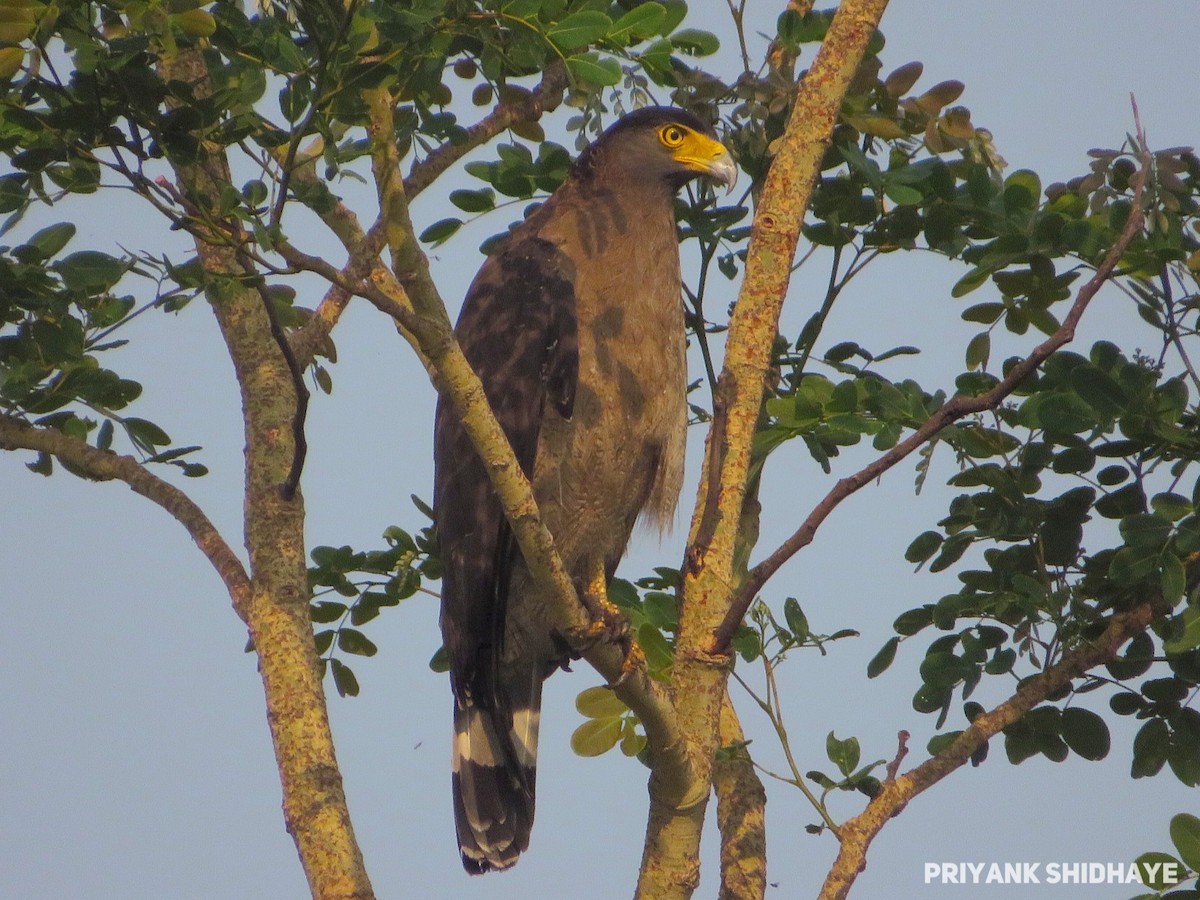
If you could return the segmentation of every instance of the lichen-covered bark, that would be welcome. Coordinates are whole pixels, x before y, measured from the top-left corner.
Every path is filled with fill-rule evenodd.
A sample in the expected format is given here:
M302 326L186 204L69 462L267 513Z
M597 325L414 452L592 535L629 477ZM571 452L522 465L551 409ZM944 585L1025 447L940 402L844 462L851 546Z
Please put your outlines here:
M196 235L197 252L207 277L207 297L219 323L241 391L246 445L244 538L250 559L250 597L243 608L259 661L271 733L282 784L285 822L295 841L314 897L323 900L364 900L374 897L355 838L336 760L310 618L303 528L304 506L300 492L286 500L280 489L288 476L296 450L293 427L298 401L291 372L274 335L262 296L241 277L247 272L239 253L236 227L216 225L230 230ZM216 198L231 177L221 149L210 147L201 162L175 166L179 189L204 215L203 198ZM184 51L163 64L163 78L186 81L203 94L207 74L199 52Z
M745 280L731 321L723 371L717 386L714 425L709 434L705 477L697 500L685 570L673 686L677 714L688 740L693 765L701 780L709 782L728 670L723 648L715 653L713 636L730 606L734 589L737 534L745 497L751 444L780 311L785 296L804 211L844 95L886 5L886 0L847 0L839 7L825 42L797 94L796 102L759 200L748 253ZM643 898L688 898L699 880L698 849L706 801L681 810L657 793L652 779L650 815L637 896Z
M743 749L713 763L713 785L717 800L717 823L721 838L721 885L717 900L761 900L765 895L767 867L765 819L766 791L748 755ZM745 742L744 733L731 700L727 693L721 708L719 739L721 747L734 747Z

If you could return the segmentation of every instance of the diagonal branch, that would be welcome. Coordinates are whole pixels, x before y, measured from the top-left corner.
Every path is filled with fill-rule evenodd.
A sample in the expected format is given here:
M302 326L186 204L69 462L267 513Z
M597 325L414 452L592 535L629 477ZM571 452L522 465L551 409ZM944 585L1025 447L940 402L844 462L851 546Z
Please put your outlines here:
M1073 339L1077 325L1096 293L1110 276L1143 222L1141 200L1151 161L1139 123L1137 124L1142 165L1136 179L1132 209L1122 232L1087 283L1080 289L1073 304L1058 330L1035 348L988 392L977 396L957 395L946 402L906 439L854 474L838 481L793 534L773 553L751 569L714 637L713 652L721 652L728 646L754 598L765 583L788 559L811 542L822 523L843 501L924 445L946 427L966 416L996 408L1052 354Z
M565 64L557 59L545 69L540 83L531 91L515 88L507 88L508 93L489 114L466 130L466 138L458 142L444 144L413 165L403 184L405 195L410 200L415 197L452 165L468 153L518 122L536 122L544 113L553 111L561 104L568 80Z
M887 779L863 812L843 824L838 831L840 849L819 896L820 900L840 900L847 896L857 876L866 867L866 855L872 841L887 822L902 811L909 801L960 767L987 741L1020 719L1024 714L1088 670L1113 659L1126 641L1147 629L1160 610L1155 602L1147 601L1129 611L1112 615L1105 631L1095 642L1067 653L1061 662L1026 680L1008 700L979 716L944 750L903 775Z
M392 140L392 102L386 92L378 91L370 99L370 132L374 173L397 282L372 277L372 287L362 286L359 291L406 326L421 355L428 363L439 391L452 402L492 481L531 574L538 581L553 588L558 600L549 611L556 619L551 623L614 687L615 693L639 716L648 736L655 784L678 803L691 798L698 786L667 688L649 676L643 655L637 652L626 655L615 643L596 643L589 633L592 623L537 508L530 485L488 403L481 384L455 340L443 302L429 274L428 261L419 248L408 210L408 201L399 172L396 149Z
M39 428L7 415L0 415L0 448L7 450L25 449L46 453L99 481L116 480L124 482L134 491L159 505L182 525L213 566L225 585L238 615L245 621L251 592L250 582L241 561L197 504L181 490L155 475L133 457L100 450L75 437L54 429Z

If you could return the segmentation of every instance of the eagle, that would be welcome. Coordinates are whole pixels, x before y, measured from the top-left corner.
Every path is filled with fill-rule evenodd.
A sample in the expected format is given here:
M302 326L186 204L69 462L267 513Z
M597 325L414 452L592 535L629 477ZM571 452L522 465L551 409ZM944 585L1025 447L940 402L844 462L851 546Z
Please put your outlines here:
M676 192L693 179L704 178L733 189L737 170L729 152L696 116L677 108L646 107L622 116L583 151L558 189L511 232L477 272L454 331L525 474L563 562L579 587L601 566L611 579L639 515L662 527L672 516L682 482L687 411L685 335L674 205ZM510 868L527 847L534 815L536 751L543 680L569 658L565 642L547 622L549 597L528 572L494 489L455 411L443 399L436 411L434 512L443 570L440 624L449 661L454 704L452 767L453 810L463 866L471 875Z

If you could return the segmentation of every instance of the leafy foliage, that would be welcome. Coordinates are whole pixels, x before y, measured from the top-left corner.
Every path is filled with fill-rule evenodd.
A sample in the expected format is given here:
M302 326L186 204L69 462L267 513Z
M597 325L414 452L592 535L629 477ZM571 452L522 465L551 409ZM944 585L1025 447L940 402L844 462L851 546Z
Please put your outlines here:
M382 533L387 548L367 551L356 551L349 547L316 546L310 551L314 565L309 568L309 583L313 591L311 618L316 627L314 639L323 663L341 696L358 696L360 683L343 655L371 657L379 650L361 629L387 608L393 608L419 591L430 591L421 584L425 580L434 581L440 578L441 567L432 526L426 526L414 534L392 525ZM427 514L429 508L414 496L413 503Z

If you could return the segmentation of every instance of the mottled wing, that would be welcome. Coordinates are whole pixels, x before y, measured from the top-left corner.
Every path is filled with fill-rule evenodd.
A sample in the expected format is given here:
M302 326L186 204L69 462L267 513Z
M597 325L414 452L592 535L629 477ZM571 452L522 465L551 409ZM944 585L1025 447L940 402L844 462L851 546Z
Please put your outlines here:
M527 476L532 474L543 416L551 411L568 419L572 413L579 361L572 263L551 243L533 236L511 241L485 264L469 291L455 333L469 362L480 377L488 399ZM435 513L443 564L442 629L456 694L487 708L493 706L495 665L502 641L509 577L518 550L485 469L454 412L445 402L439 402L435 425Z

